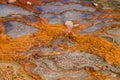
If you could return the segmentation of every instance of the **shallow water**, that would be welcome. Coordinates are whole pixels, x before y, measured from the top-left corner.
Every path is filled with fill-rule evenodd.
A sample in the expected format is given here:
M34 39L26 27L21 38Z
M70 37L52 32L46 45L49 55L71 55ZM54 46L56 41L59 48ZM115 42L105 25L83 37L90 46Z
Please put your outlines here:
M101 69L103 66L104 70L109 70L109 69L113 71L119 72L120 70L119 68L115 68L114 66L110 68L105 68L106 65L108 65L104 62L105 61L96 56L88 53L80 52L72 52L68 53L64 52L66 53L63 52L63 53L59 55L58 53L58 55L48 56L41 57L37 56L40 58L35 59L33 56L33 59L35 62L37 66L34 70L33 74L34 73L37 74L47 80L51 80L54 79L54 80L61 77L65 77L65 80L70 80L66 77L70 77L71 80L72 78L76 80L77 79L83 79L87 77L88 77L89 73L88 74L85 70L84 72L84 67L88 67L88 66L94 69L95 70L100 71L100 67ZM101 66L101 67L98 66L102 65ZM78 71L75 70L77 69Z
M27 72L28 75L34 79L31 80L43 80L41 79L48 80L94 80L101 79L106 80L111 77L120 79L119 77L120 69L120 30L119 9L112 9L106 10L105 7L112 7L108 5L104 5L111 3L111 1L108 3L102 3L103 5L100 5L102 0L95 1L87 0L58 0L60 1L53 0L47 0L37 1L40 3L36 3L34 0L30 0L30 2L20 0L14 3L10 4L4 2L4 5L1 1L0 8L0 24L1 22L0 29L0 60L7 61L13 61L20 64L23 68L25 72L24 75ZM0 67L2 66L4 70L3 72L9 72L6 67L4 69L4 64L0 62ZM3 78L7 79L3 73ZM12 77L9 78L12 80ZM106 0L102 2L106 2ZM69 24L65 22L71 23ZM14 70L17 71L19 70ZM24 79L27 80L29 79Z
M38 30L38 29L28 25L21 22L13 21L7 21L9 22L5 22L3 23L5 27L5 34L6 34L13 37L18 37L22 35L27 35L31 33L39 31Z
M24 9L17 6L8 4L9 5L4 4L0 4L0 17L6 17L12 15L18 16L23 15L33 15L33 13L29 11Z
M41 12L40 17L47 18L48 19L48 23L52 24L63 23L64 21L71 20L82 20L84 18L88 18L86 19L91 18L93 17L92 12L95 12L96 10L96 9L91 7L80 5L82 4L75 4L77 3L72 4L68 4L66 5L63 3L61 3L61 5L57 5L54 3L53 5L53 2L48 3L46 5L42 6L40 6L36 5L33 7ZM55 2L57 3L59 2ZM60 1L59 3L60 4Z

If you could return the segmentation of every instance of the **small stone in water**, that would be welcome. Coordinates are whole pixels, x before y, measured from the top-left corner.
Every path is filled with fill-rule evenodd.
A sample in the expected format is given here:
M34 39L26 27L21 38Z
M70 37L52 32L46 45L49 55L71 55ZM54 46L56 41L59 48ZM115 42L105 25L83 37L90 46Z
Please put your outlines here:
M65 21L65 26L72 28L74 26L72 21Z
M33 4L29 1L27 1L28 6L29 5L31 5Z
M8 0L8 3L13 3L17 0Z
M98 6L98 4L97 3L93 3L94 6Z

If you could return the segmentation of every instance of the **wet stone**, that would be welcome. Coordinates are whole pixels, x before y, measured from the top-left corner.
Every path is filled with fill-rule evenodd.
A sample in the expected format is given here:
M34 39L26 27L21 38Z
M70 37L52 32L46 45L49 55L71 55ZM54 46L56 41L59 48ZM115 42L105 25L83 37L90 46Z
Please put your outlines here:
M115 43L120 46L120 36L114 36L113 38Z
M92 18L93 15L88 12L81 12L73 10L68 10L70 11L63 12L61 15L64 21L69 20L79 20L85 18Z
M33 58L35 62L35 63L37 66L33 71L33 73L38 75L44 79L47 80L55 80L59 78L63 78L63 76L65 80L74 80L72 79L77 80L87 78L89 75L89 73L85 71L85 69L83 68L89 67L93 68L96 71L112 71L118 73L119 73L120 69L120 68L116 67L112 65L110 66L112 67L106 68L107 63L104 60L97 56L92 54L81 52L61 52L63 53L49 56L38 57L38 59ZM104 68L104 70L101 70L101 68ZM100 66L102 67L99 67Z
M94 8L86 6L83 6L79 4L66 4L68 5L61 6L49 5L41 6L35 5L34 8L40 11L42 11L42 13L50 13L59 14L67 10L75 10L82 11L83 9L83 11L87 10L88 11L93 12L96 10Z
M103 25L95 25L91 27L89 27L78 32L80 34L84 34L92 32L94 32L100 29Z
M48 21L49 24L57 24L62 23L62 20L56 17L52 18L51 17Z
M119 22L105 22L107 23L102 23L96 24L87 28L84 29L78 32L79 34L83 34L93 32L95 32L103 27L108 27L113 24L120 24Z
M37 22L36 18L35 17L31 15L32 16L26 16L27 19L31 22Z
M107 40L107 41L112 42L114 41L112 37L108 36L103 36L101 37Z
M101 5L102 5L103 10L104 9L113 8L120 8L120 0L89 0L92 1Z
M87 51L93 52L91 51L97 50L95 53L97 54L97 51L99 51L98 47L91 46L95 49L92 50L90 43L88 42L90 41L87 42L86 36L77 35L74 31L79 31L76 29L83 29L78 32L78 34L85 34L89 33L96 32L102 28L104 27L106 28L104 29L109 28L110 25L115 24L120 24L120 22L115 22L113 19L109 18L105 18L108 17L114 17L114 13L113 16L111 12L110 16L106 16L107 12L102 12L102 8L101 10L95 10L98 8L93 8L96 6L99 6L99 3L95 3L89 2L92 0L59 0L61 1L55 0L40 0L44 3L41 5L34 4L32 2L36 1L34 0L29 0L31 1L26 1L25 4L29 6L32 5L32 4L34 5L30 7L32 7L38 11L40 13L33 13L32 11L30 12L25 9L18 6L13 5L9 4L0 4L0 17L8 17L9 19L9 15L13 15L10 18L24 15L26 20L28 20L32 23L37 21L36 17L33 15L39 15L40 18L46 18L48 21L48 26L49 28L49 24L59 24L64 23L64 26L68 28L68 34L70 29L71 33L66 36L62 35L60 38L61 35L55 34L58 36L51 36L51 34L47 35L48 34L50 30L54 29L55 30L57 28L51 28L43 29L43 34L42 36L40 32L36 33L39 35L33 35L35 38L35 45L34 40L29 42L33 43L33 44L30 45L33 45L27 53L18 50L15 52L25 54L27 59L23 60L23 58L21 58L24 62L18 60L18 62L23 63L23 67L25 64L26 71L28 71L28 73L32 73L44 79L45 80L62 80L63 77L64 79L65 80L83 80L87 78L87 77L91 77L91 72L87 71L86 68L88 68L93 69L91 70L96 72L94 73L105 72L102 74L106 74L111 76L112 73L118 74L120 73L120 68L113 65L108 66L108 63L102 58L98 56L91 53L82 52L76 51L71 51L78 49L77 46L84 48L86 48L82 50L86 50L88 48L82 44L77 45L76 40L74 39L78 39L80 38L73 38L78 36L81 38L80 39L85 38L87 43L89 50ZM5 21L7 22L3 22L5 31L4 31L6 35L13 37L17 37L25 35L28 35L36 32L39 31L38 29L33 26L28 25L22 22L14 21ZM114 43L120 46L120 27L117 27L113 28L107 29L106 34L110 35L109 36L105 35L101 36L103 38L114 44ZM53 41L48 45L46 45L42 46L41 41L42 40L37 38L37 36L44 37L44 31L45 33L45 41L50 37ZM108 0L99 0L97 1L103 1L103 5L108 4L103 8L108 7L110 7L115 4L118 0L115 0L111 5L107 5L113 0L111 0L107 3ZM105 48L108 50L113 47L114 50L115 46L109 47L109 44L107 47L103 46ZM98 80L96 79L90 78L87 80ZM88 35L91 41L92 38L93 40L93 35L92 37ZM113 74L112 77L116 77L117 76ZM103 48L102 47L102 44L100 44L100 48ZM106 51L101 51L99 52L103 52L102 55ZM119 8L119 3L116 4ZM64 28L60 27L61 31ZM87 6L87 4L92 5L91 6ZM44 28L44 24L39 24L42 25ZM85 7L84 3L85 1L86 5ZM57 29L58 31L59 29L59 25ZM14 0L8 0L11 1L16 1ZM75 23L76 25L78 27L75 27ZM93 5L94 7L90 7ZM34 24L38 26L40 25ZM71 35L72 33L72 37L71 39ZM98 36L101 35L100 33ZM3 77L2 80L4 80ZM82 28L85 27L84 29ZM75 41L75 46L74 44Z
M14 5L8 4L0 4L0 17L6 17L12 15L17 16L19 16L22 15L20 16L25 15L33 15L34 13L28 11L20 7Z
M119 35L120 35L120 27L114 27L116 28L112 28L108 30L107 31L108 34Z
M82 22L84 21L81 19L85 19L83 18L88 19L93 18L93 14L92 14L89 12L81 12L73 10L68 10L70 11L66 11L58 15L51 14L49 13L41 14L39 15L40 17L48 19L48 23L51 24L63 23L63 22L71 20L76 20ZM80 21L81 20L83 21Z
M13 21L7 21L9 22L5 22L3 23L5 27L5 34L13 37L19 37L17 36L27 35L31 33L39 31L38 30L38 29L33 27L21 22Z
M63 22L71 20L77 21L81 21L83 19L89 19L93 18L93 12L97 11L96 10L95 8L88 6L83 6L80 2L82 1L80 0L62 0L64 1L59 2L61 1L55 2L51 2L44 4L46 5L40 5L42 6L38 5L34 5L33 7L40 12L39 16L43 18L46 18L47 19L49 24L54 24L65 23ZM70 2L74 2L71 4L66 4L67 2L69 3Z

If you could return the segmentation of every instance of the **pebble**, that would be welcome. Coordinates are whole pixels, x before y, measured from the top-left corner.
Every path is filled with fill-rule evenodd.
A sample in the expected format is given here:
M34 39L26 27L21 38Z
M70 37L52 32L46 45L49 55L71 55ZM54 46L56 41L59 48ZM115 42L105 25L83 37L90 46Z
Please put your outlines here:
M29 5L31 5L33 4L29 1L27 1L28 6Z
M72 21L65 21L65 26L68 27L73 28L73 26L74 26Z
M93 3L94 6L98 6L98 4L97 3Z
M8 3L12 3L16 2L16 0L8 0Z

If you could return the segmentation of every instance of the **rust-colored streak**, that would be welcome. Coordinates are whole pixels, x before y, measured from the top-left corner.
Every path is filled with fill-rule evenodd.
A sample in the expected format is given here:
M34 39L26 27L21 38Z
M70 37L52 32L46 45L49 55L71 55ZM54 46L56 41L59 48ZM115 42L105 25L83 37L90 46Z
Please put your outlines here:
M35 16L36 22L30 22L25 16L19 17L15 17L9 16L11 17L0 17L0 60L17 62L18 63L23 67L25 72L22 74L25 74L32 78L30 78L30 79L37 80L42 80L42 77L33 73L32 69L36 67L37 65L32 61L35 61L30 58L34 56L37 60L39 57L46 56L51 56L62 53L62 51L79 51L94 54L106 60L108 65L112 65L112 64L118 67L120 67L120 46L115 43L113 38L111 42L100 36L108 35L106 30L110 29L109 28L104 26L97 31L85 34L78 34L78 31L82 30L86 28L89 28L89 26L94 25L90 23L86 24L82 24L82 23L76 27L72 28L66 27L63 23L59 24L48 24L46 19ZM4 28L3 22L10 21L11 21L14 20L25 23L26 24L34 27L38 29L38 31L27 35L21 35L23 36L12 38L14 37L9 36L4 33L5 29ZM45 0L47 1L41 0L17 0L13 3L9 3L10 4L16 5L29 10L30 11L37 12L37 10L33 9L33 5L43 5L49 2L51 2L51 0ZM115 10L110 9L108 10L104 10L98 9L101 7L99 6L93 6L93 4L86 4L83 2L81 3L84 5L95 7L99 10L104 12L108 12L108 14L97 14L90 20L94 20L98 18L111 18L119 22L120 20L120 11L119 9ZM119 78L111 78L107 75L104 75L103 73L92 70L90 70L92 69L88 67L87 66L86 71L90 74L89 77L84 79L85 80L91 80L95 79L104 80L119 80ZM50 52L46 52L39 50L42 46L43 47L47 46L50 47L54 45L61 48L59 48L57 51ZM66 42L68 42L66 41L70 40L74 43L72 46L68 46ZM53 42L57 39L62 39L60 40L64 42L58 44ZM1 0L0 3L4 4L8 4L8 1L9 0ZM7 69L5 63L0 63L0 70L3 71L4 74L5 70L1 70L1 64L4 64L5 68L3 69ZM115 25L109 26L110 27L120 27L120 24ZM67 80L63 78L59 78L56 80ZM75 24L80 22L74 21L72 22ZM26 3L29 2L27 1L31 2L31 5ZM111 35L114 36L119 36L119 34L115 35ZM17 80L23 80L23 77L20 79ZM58 0L54 0L54 2L56 1ZM25 79L24 80L27 80L29 79L26 79ZM14 75L14 74L15 73L11 74ZM22 75L21 72L20 75ZM1 71L0 74L1 76ZM36 55L37 53L37 57Z

